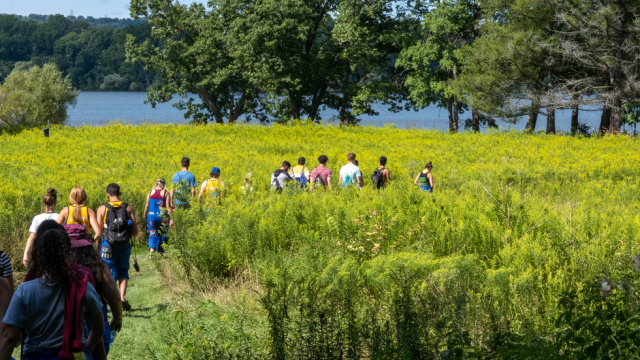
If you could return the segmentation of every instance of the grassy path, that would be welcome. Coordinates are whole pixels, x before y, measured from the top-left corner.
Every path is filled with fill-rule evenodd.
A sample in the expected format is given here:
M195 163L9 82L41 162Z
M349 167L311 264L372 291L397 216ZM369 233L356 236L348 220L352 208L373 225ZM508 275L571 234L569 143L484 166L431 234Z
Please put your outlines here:
M171 296L170 290L165 284L144 251L140 251L137 257L141 272L136 272L132 266L130 270L130 279L127 294L127 299L132 306L132 311L124 312L122 331L118 334L108 356L109 359L156 359L149 349L154 349L154 343L158 344L160 334L156 334L162 327L157 324L157 316L162 312L170 311L169 308ZM133 257L130 262L133 266Z

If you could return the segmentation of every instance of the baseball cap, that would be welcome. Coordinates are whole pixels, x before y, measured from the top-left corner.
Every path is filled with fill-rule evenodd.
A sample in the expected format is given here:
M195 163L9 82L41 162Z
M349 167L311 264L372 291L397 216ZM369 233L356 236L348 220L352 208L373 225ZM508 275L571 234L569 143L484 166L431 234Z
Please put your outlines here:
M81 225L77 224L68 224L64 226L65 230L69 236L71 245L71 248L83 247L92 245L91 236L86 231L85 227Z
M218 174L220 173L220 169L217 167L213 167L211 171L211 173L218 173Z

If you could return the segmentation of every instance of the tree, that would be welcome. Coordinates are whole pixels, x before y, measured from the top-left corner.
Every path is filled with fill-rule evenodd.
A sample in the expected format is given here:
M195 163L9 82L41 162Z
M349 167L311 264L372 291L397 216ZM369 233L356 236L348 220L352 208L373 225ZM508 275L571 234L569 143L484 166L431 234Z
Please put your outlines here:
M14 71L8 76L0 87L0 124L6 125L35 126L42 126L49 121L53 124L63 124L67 117L67 106L75 106L78 92L73 89L69 77L65 78L54 64L46 64L42 67L35 66L26 71Z
M474 0L445 0L435 2L432 12L426 14L423 25L422 36L416 43L402 51L396 65L411 70L404 84L409 87L411 93L410 98L420 107L425 107L435 102L441 107L447 108L449 116L449 130L457 133L459 124L459 115L463 110L462 95L451 85L461 74L465 61L463 48L476 37L477 22L479 7Z

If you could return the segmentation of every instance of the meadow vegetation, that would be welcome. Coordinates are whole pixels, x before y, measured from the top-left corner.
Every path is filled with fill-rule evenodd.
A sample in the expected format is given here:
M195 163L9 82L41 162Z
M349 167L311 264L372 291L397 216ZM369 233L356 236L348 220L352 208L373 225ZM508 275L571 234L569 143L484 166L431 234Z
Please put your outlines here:
M54 127L48 140L36 131L0 135L0 171L4 180L0 185L0 246L19 262L31 217L42 211L40 198L50 185L64 194L59 209L66 205L64 197L75 184L84 186L89 196L89 205L95 209L106 200L105 188L110 181L121 184L124 199L141 212L146 195L158 177L168 178L178 170L181 156L191 157L192 171L200 183L214 165L220 167L227 189L223 204L207 213L200 207L177 213L166 257L153 259L156 267L180 295L174 314L158 314L156 333L164 345L153 349L159 358L182 359L230 358L373 358L380 359L433 358L579 359L636 357L638 280L632 261L638 247L638 145L634 137L578 137L539 135L497 131L481 134L362 127L348 128L297 123L289 126L162 126ZM289 189L278 195L269 189L269 176L283 161L305 156L311 169L321 153L327 155L334 174L334 192L311 192ZM357 154L367 185L360 191L338 187L337 174L350 150ZM368 180L380 155L388 156L393 183L383 191L375 191ZM412 185L415 176L431 159L436 187L432 195ZM252 190L240 188L247 172L252 172ZM601 292L603 279L611 291Z

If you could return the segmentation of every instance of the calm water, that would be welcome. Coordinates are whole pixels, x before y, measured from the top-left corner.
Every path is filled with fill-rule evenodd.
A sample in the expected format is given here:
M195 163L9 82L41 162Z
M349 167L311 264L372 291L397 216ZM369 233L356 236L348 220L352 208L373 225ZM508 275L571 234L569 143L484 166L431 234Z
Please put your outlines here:
M68 124L73 126L84 125L104 125L115 119L121 120L138 125L146 122L165 123L187 123L181 111L175 109L169 104L159 104L155 109L143 103L146 93L120 92L80 92L76 107L68 110ZM404 111L397 113L389 112L385 106L379 105L373 108L381 114L377 116L361 116L361 125L381 126L385 124L394 123L399 127L411 127L444 130L448 129L448 115L446 109L433 106L417 111ZM592 127L599 126L601 112L595 108L585 108L580 111L580 122ZM571 110L559 110L556 116L556 127L557 131L570 129ZM522 131L526 124L526 118L522 118L516 125L498 120L498 125L505 128L516 128ZM325 110L321 112L322 119L327 120L337 115L336 111ZM536 131L546 127L546 117L541 115L538 120ZM460 116L460 128L464 128L464 120L471 117L471 112Z

